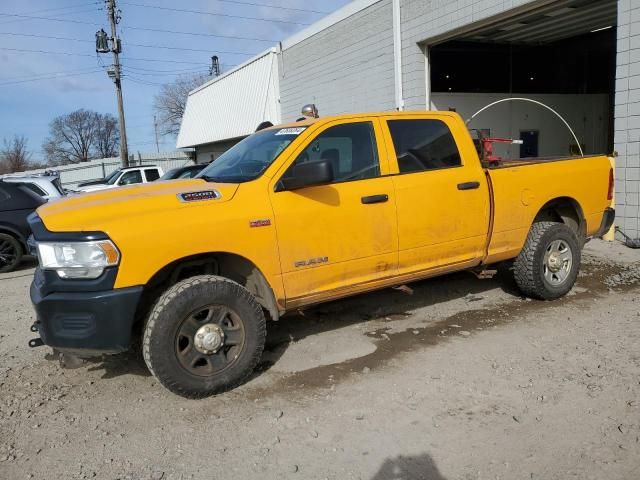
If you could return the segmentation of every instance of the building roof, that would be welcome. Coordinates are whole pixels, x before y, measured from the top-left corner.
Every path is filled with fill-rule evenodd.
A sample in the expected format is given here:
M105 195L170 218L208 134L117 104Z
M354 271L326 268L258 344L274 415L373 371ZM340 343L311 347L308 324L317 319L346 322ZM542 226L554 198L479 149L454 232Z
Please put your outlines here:
M253 132L260 122L269 121L276 124L281 122L279 99L277 49L272 48L252 58L239 66L193 90L189 94L177 141L177 148L191 147L245 136Z

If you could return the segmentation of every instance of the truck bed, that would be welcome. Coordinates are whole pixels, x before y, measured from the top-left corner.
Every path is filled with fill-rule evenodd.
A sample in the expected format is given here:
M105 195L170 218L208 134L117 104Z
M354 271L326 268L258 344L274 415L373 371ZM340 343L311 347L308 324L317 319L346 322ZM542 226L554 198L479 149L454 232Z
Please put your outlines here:
M495 170L505 168L524 166L565 161L581 160L600 157L603 155L586 155L584 156L560 156L538 157L534 157L523 159L503 159L497 162L482 162L483 167L491 170Z
M611 159L606 156L591 155L583 157L560 157L534 158L522 160L502 160L496 165L485 166L485 172L492 194L492 222L486 260L487 263L513 258L522 248L529 230L536 216L550 200L565 199L575 205L584 226L584 234L591 236L599 230L605 208L609 207L608 193L609 189L609 173L612 168Z

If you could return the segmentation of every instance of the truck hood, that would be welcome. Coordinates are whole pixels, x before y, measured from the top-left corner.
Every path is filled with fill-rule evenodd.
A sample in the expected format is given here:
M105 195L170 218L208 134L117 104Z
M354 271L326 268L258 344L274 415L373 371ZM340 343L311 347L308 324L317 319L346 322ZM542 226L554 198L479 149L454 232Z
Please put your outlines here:
M107 231L110 224L125 219L130 222L135 222L135 218L140 216L157 215L160 222L168 210L191 208L207 205L224 203L232 199L238 188L239 184L213 183L200 179L160 181L144 184L73 195L52 203L44 204L37 211L48 230L56 232ZM216 192L215 198L206 192Z

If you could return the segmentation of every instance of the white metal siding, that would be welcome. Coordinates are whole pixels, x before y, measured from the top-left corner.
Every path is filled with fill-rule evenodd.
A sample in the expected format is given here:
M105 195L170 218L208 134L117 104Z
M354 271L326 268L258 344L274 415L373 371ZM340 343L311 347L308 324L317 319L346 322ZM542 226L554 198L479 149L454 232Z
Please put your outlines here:
M357 111L391 110L395 107L392 6L391 0L383 0L359 11L355 14L287 48L288 41L284 41L284 48L280 60L282 115L284 121L291 121L300 116L301 107L308 103L316 103L321 116Z
M640 6L636 0L619 0L618 7L616 92L615 101L615 148L619 155L616 161L616 223L626 234L635 238L640 236Z
M277 60L275 50L269 50L222 76L192 91L189 95L177 142L177 148L190 147L248 135L263 121L270 121L275 124L281 122L279 104Z

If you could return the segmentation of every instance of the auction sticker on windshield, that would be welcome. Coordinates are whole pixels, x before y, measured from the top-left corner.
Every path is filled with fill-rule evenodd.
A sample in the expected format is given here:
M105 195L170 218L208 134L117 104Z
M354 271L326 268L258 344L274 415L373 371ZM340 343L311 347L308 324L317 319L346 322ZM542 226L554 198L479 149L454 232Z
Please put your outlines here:
M292 127L290 128L286 128L282 129L275 133L275 135L298 135L303 132L306 128L307 127Z

